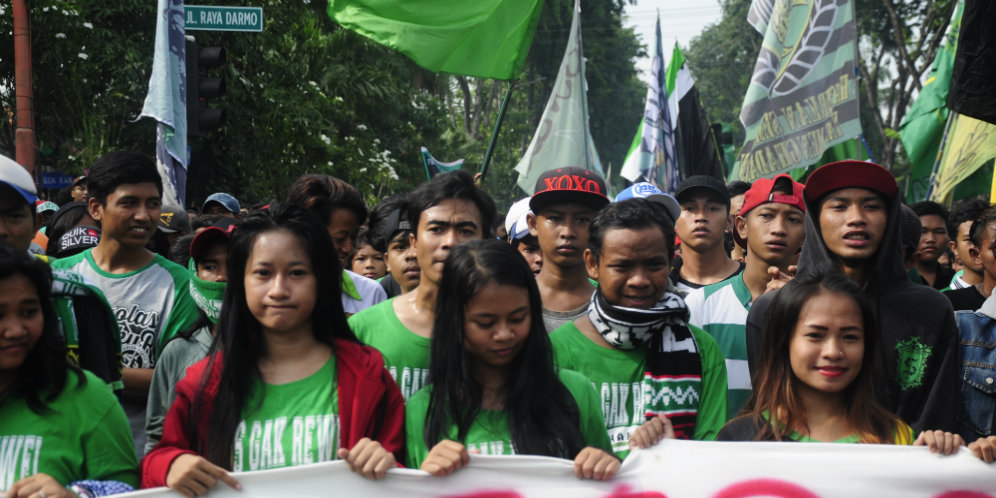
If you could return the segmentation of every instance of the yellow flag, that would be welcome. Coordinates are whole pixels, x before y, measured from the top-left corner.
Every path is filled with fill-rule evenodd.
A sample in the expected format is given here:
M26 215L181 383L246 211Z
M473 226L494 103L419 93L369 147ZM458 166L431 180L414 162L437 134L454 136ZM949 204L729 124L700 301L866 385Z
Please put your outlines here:
M996 157L996 124L992 124L964 115L954 113L938 172L930 199L942 203L948 201L956 186L975 172L988 161Z

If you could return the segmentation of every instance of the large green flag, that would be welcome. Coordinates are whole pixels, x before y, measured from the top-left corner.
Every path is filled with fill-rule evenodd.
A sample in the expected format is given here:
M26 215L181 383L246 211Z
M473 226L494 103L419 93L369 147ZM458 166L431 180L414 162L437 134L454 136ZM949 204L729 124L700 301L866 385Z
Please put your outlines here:
M926 200L933 170L949 113L946 105L955 57L963 7L963 2L959 2L953 17L946 42L938 51L933 63L930 75L900 126L899 135L911 163L910 178L907 184L906 200L910 203Z
M336 22L373 40L402 52L421 66L431 71L504 80L515 79L520 75L533 37L543 0L471 0L455 2L440 0L329 0L328 13Z
M861 134L855 65L857 43L853 0L753 0L747 21L765 36L739 116L746 132L746 139L738 158L740 179L749 181L813 164L819 160L827 148Z

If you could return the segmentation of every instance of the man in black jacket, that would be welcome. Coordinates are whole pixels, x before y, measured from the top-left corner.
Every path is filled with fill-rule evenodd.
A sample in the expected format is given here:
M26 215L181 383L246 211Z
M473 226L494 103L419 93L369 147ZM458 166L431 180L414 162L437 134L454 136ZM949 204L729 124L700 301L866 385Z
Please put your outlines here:
M882 345L884 374L876 386L879 402L909 424L918 432L927 429L956 430L955 418L959 401L959 361L958 338L950 302L936 290L912 283L906 276L900 240L900 201L894 177L888 170L872 163L851 160L828 164L816 170L810 177L804 191L806 203L806 237L798 267L800 273L831 270L842 272L863 287L877 314ZM747 321L748 361L752 375L757 368L762 336L767 326L766 314L772 295L764 295L751 308Z

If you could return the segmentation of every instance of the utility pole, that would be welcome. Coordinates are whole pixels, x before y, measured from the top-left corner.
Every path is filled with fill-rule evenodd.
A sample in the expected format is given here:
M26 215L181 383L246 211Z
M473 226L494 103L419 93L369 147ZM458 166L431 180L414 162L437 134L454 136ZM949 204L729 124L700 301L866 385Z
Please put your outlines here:
M17 127L15 133L15 160L27 169L33 177L35 173L36 140L33 105L31 44L29 16L26 0L13 0L13 23L15 72L16 112Z

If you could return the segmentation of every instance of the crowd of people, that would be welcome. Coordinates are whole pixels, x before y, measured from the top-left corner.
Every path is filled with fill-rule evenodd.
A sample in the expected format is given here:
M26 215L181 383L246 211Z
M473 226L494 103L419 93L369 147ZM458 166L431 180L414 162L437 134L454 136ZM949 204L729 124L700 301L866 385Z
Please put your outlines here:
M996 209L977 199L957 203L951 213L933 202L904 205L891 172L870 162L844 161L820 166L802 185L786 174L748 184L698 176L684 179L672 196L645 182L632 185L611 199L604 178L571 166L544 172L531 195L499 214L491 197L464 171L446 173L368 208L356 187L327 175L302 175L280 201L248 208L227 192L212 193L195 211L162 204L162 183L152 158L124 150L106 154L62 194L62 204L40 200L33 178L20 165L0 155L0 489L9 498L101 497L143 487L167 486L186 496L201 496L220 484L241 489L232 474L341 459L357 474L377 480L399 465L442 476L458 471L476 454L536 454L571 459L578 478L611 479L630 452L672 438L712 441L786 441L918 445L948 456L964 446L985 462L996 460L996 296Z

